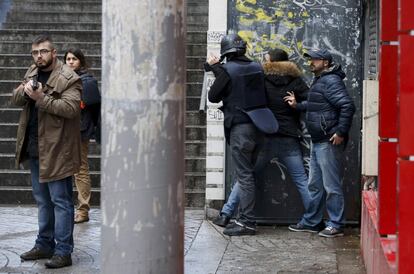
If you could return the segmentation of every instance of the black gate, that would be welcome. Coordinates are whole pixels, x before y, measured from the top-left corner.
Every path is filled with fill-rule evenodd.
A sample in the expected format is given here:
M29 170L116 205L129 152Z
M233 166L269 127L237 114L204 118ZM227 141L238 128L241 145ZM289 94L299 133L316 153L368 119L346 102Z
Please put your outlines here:
M302 56L305 51L311 48L327 48L333 54L335 61L341 64L347 76L345 83L356 107L356 111L345 156L345 175L343 183L345 194L346 217L348 223L358 223L360 218L360 200L361 195L360 176L361 172L360 147L362 76L363 69L362 56L362 12L361 1L355 0L259 0L255 1L239 0L228 0L228 26L229 32L236 32L248 42L248 56L260 61L267 50L276 47L282 48L290 54L290 58L304 70L307 82L311 82L312 76L309 72L306 61ZM285 168L275 157L268 164L264 172L258 175L258 189L256 197L256 212L258 221L269 223L289 223L296 222L301 215L303 210L299 195ZM228 197L234 176L230 157L226 157L226 197ZM302 141L305 154L305 163L309 162L308 151L310 139ZM231 155L228 148L226 155Z

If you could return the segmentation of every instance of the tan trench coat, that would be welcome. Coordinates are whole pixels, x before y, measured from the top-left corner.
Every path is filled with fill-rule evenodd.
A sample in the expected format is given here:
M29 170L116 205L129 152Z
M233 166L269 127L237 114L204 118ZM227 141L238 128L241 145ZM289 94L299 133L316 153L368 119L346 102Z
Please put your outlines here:
M82 88L82 84L78 75L60 61L56 60L55 65L49 78L43 90L46 96L41 100L37 100L36 105L38 108L38 140L39 162L39 182L48 182L62 179L71 176L79 171L80 163L80 104ZM20 117L17 134L16 151L16 166L18 167L24 159L26 152L24 148L27 127L29 121L30 109L28 100L24 96L23 85L38 74L36 65L32 65L27 71L22 84L13 91L13 103L23 107Z

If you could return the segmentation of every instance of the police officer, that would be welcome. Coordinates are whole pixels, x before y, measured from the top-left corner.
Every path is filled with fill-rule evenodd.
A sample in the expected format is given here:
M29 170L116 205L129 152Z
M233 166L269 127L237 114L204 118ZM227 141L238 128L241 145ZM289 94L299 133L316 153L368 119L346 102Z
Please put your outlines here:
M209 56L204 70L213 72L216 78L210 89L208 96L209 101L215 103L223 102L221 109L224 114L224 128L226 140L231 148L231 155L235 170L237 179L240 184L240 207L239 218L233 223L227 225L223 233L230 236L252 235L256 233L255 215L254 211L255 201L255 177L254 170L256 158L264 139L264 133L273 133L277 131L277 123L273 115L267 107L264 85L264 76L261 65L245 57L246 49L246 43L236 34L229 34L221 40L221 57ZM220 63L226 58L226 64Z

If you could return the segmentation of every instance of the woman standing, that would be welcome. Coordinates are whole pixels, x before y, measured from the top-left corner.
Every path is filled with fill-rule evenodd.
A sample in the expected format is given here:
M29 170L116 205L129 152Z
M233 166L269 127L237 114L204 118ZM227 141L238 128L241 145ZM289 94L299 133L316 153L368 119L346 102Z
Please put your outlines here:
M88 72L84 54L80 49L68 49L64 56L64 62L78 74L81 78L83 87L81 105L81 139L82 143L81 150L81 165L79 173L75 174L75 182L78 193L78 206L75 215L75 223L80 223L89 221L89 211L90 207L89 203L91 195L91 182L89 173L88 154L89 139L94 138L99 142L100 140L99 129L101 98L100 92L99 92L97 80Z

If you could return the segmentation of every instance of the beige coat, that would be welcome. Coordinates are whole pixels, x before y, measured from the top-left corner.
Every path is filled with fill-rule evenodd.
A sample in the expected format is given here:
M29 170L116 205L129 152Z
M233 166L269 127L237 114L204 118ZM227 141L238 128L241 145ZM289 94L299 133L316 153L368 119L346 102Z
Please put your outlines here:
M71 176L79 171L80 161L80 104L82 88L82 84L80 79L74 71L57 59L53 70L43 90L46 96L35 103L38 108L38 140L39 162L39 182L46 182L58 180ZM29 102L24 96L23 85L38 74L38 70L36 66L32 65L26 73L22 84L13 91L13 102L18 106L22 106L23 109L20 115L19 125L17 133L16 152L16 164L17 168L24 159L26 152L24 146L27 141L26 130L28 125L30 112Z

